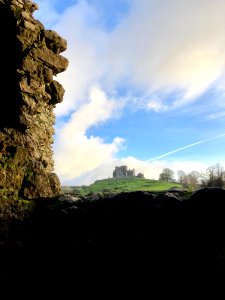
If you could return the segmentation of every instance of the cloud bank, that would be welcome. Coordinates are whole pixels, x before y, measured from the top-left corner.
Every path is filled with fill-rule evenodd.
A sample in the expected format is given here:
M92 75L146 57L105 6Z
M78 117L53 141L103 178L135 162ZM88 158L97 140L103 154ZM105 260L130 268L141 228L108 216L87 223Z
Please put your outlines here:
M224 74L225 58L225 41L223 37L225 33L225 2L221 0L188 0L175 1L153 0L131 1L130 11L109 33L102 25L102 15L98 14L98 7L93 5L95 1L89 2L80 0L76 4L72 5L59 16L57 12L49 8L53 15L52 19L57 21L54 28L62 34L68 41L68 50L65 54L69 58L70 64L68 71L58 76L67 91L66 99L56 110L57 115L64 115L72 111L85 99L89 85L100 84L106 93L117 90L119 84L123 84L133 88L133 93L141 91L144 95L148 94L149 98L145 96L146 102L146 109L161 110L179 108L194 101L211 86L216 85L218 79ZM167 101L167 96L173 93L176 95L173 100ZM44 11L50 5L42 2ZM56 1L51 0L53 8Z
M89 127L98 125L118 114L121 107L121 103L118 103L112 100L107 99L105 94L98 87L94 87L90 90L89 103L83 104L78 110L73 113L68 121L60 126L56 130L56 138L54 146L55 148L55 159L56 169L61 179L65 182L83 174L89 172L108 160L112 160L115 155L120 149L123 143L123 139L119 137L115 137L111 143L107 143L101 138L92 136L88 137L87 135L87 131Z

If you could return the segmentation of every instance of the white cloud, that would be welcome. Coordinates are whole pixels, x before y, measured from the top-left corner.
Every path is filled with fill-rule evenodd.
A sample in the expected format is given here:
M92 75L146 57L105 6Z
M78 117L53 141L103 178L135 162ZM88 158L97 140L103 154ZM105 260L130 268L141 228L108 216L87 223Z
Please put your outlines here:
M106 121L111 118L117 118L120 112L123 107L123 103L121 102L119 103L113 100L108 99L103 91L98 87L92 87L89 93L89 97L90 101L84 104L76 111L71 115L69 122L65 124L61 130L64 140L68 139L69 140L75 136L79 134L85 134L86 130L92 126L96 126L97 124L102 123Z
M149 1L145 0L136 2L131 14L117 29L114 33L110 47L114 53L111 54L114 57L113 64L118 67L118 71L113 75L118 78L120 73L132 72L132 80L135 85L154 91L164 90L166 92L177 90L183 91L183 98L173 104L174 107L181 106L194 99L202 93L224 72L225 54L224 50L225 44L225 40L222 38L225 34L225 22L224 18L225 10L225 3L223 0L211 1L202 0L194 1L177 1L173 0L167 1ZM120 51L114 51L117 45L119 45Z
M80 1L78 4L71 7L63 14L54 29L67 39L68 45L67 51L62 54L69 59L69 65L67 70L56 77L61 82L66 92L65 95L64 100L61 104L57 106L55 111L57 116L67 115L72 112L87 101L90 86L97 85L102 85L100 80L104 73L106 67L102 62L101 56L106 40L106 34L96 25L91 24L97 22L97 13L94 8L88 5L86 1Z
M123 141L122 139L118 137L114 139L111 143L106 143L101 139L97 137L88 137L84 135L80 135L75 137L69 144L65 143L58 147L57 151L55 153L55 158L56 172L60 177L63 182L77 177L94 169L100 165L104 162L112 158L119 150ZM59 142L62 142L63 139L58 138Z
M156 96L152 97L149 101L148 103L147 101L147 109L152 110L156 112L163 111L163 110L167 110L168 107L164 105L162 99L160 97Z
M173 0L168 1L158 0L131 1L130 14L123 19L112 32L107 32L102 28L96 8L84 1L80 1L75 5L71 6L60 18L55 29L61 33L68 41L68 51L64 54L69 58L70 66L66 72L58 76L66 90L65 100L56 110L57 115L67 114L77 108L87 95L88 85L99 84L107 91L116 91L118 86L123 80L131 86L133 90L142 90L143 94L153 95L159 101L146 102L146 108L156 111L178 108L193 102L224 74L225 58L225 40L221 37L225 36L225 2L221 0L212 1L208 0L183 0L179 1ZM181 96L166 104L166 96L174 91ZM164 104L162 106L162 95L165 95ZM132 91L130 91L132 105L132 97Z
M35 17L35 18L39 19L45 24L46 28L50 28L53 24L57 23L60 18L60 14L58 13L54 7L58 0L47 0L49 1L43 0L36 0L35 2L38 4L39 8L39 10L35 11L34 15Z
M62 181L71 179L81 175L94 169L103 163L104 161L111 160L121 148L124 141L119 137L115 137L111 143L107 143L101 138L92 136L88 137L87 134L87 130L92 126L99 124L111 118L117 117L117 115L122 107L121 105L112 100L108 100L103 92L98 87L93 87L90 92L90 102L82 106L73 114L68 122L56 129L56 139L54 147L55 149L55 170L62 180Z

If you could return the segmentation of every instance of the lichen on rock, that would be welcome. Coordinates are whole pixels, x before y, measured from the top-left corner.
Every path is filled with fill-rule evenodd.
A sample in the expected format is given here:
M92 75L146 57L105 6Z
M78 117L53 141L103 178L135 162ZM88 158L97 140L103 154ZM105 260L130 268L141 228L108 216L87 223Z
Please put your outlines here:
M59 54L66 50L67 45L66 40L53 30L45 30L44 25L34 18L32 14L39 7L30 0L0 0L0 27L2 44L0 51L2 60L1 71L2 75L0 83L1 89L0 132L0 193L2 197L12 196L16 197L20 196L27 199L31 199L39 197L53 197L59 194L61 189L59 180L56 174L52 173L54 169L52 146L54 131L53 127L55 120L54 111L55 105L63 100L64 90L60 83L53 79L53 75L65 71L68 65L68 60Z

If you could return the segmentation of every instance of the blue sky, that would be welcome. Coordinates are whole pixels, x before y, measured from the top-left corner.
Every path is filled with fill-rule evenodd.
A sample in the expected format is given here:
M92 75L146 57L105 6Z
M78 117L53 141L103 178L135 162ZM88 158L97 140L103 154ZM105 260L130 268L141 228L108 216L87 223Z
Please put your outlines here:
M218 162L225 165L224 151L225 147L225 77L225 2L221 0L167 0L51 0L35 0L39 5L39 9L34 16L41 21L47 29L54 29L68 41L68 48L62 55L66 56L70 63L66 72L58 75L56 79L62 83L66 91L63 103L57 105L55 110L56 116L54 152L55 170L64 185L90 184L93 180L111 177L114 166L125 164L139 172L143 172L146 178L157 178L163 167L169 167L175 171L182 170L189 172L193 170L203 171L209 166Z

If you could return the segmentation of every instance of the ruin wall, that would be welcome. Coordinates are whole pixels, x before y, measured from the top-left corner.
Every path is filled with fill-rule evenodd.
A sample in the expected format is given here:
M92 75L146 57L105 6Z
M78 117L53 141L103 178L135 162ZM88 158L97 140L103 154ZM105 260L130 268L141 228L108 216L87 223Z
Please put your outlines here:
M53 197L59 194L61 187L57 175L53 173L54 166L52 146L54 130L55 116L53 111L56 105L63 100L64 92L63 86L52 77L64 71L68 65L68 60L59 54L67 49L67 41L54 31L45 29L43 25L33 17L33 12L39 7L31 0L0 0L0 27L1 45L0 49L1 65L0 96L1 100L0 119L0 197L21 197L27 199L43 197Z

